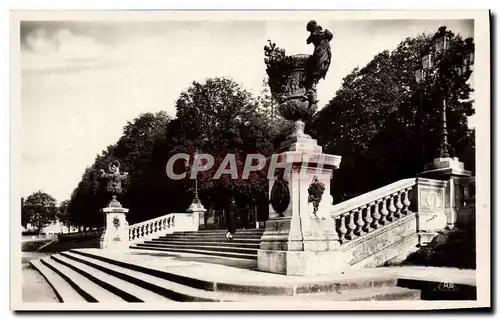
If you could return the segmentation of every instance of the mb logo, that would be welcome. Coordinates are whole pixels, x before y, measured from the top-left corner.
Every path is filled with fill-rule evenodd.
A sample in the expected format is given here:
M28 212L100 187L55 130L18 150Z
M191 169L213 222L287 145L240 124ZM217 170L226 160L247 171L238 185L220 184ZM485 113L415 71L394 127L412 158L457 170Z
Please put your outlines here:
M449 282L441 282L435 287L435 291L456 291L459 289L453 283Z

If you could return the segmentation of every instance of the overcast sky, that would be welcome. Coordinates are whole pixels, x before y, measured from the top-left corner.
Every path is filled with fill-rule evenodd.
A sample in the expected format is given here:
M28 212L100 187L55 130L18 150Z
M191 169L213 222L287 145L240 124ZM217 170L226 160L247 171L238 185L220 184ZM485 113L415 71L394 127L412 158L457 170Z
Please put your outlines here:
M22 111L22 197L41 189L51 194L59 201L67 199L80 180L85 168L93 163L95 156L121 136L124 125L142 113L164 110L175 116L175 102L182 91L186 90L193 81L203 81L206 77L229 76L253 93L258 94L262 88L262 80L266 77L263 48L269 38L286 50L287 54L312 52L313 47L306 44L307 33L305 27L306 21L257 21L225 22L217 21L133 22L26 22L21 25ZM441 24L464 37L473 36L473 22L469 20L384 20L345 21L317 21L332 32L334 37L331 43L333 56L331 65L325 80L318 85L318 95L321 107L331 99L340 86L343 78L355 67L365 65L376 54L386 49L391 50L407 37L424 33L434 33Z

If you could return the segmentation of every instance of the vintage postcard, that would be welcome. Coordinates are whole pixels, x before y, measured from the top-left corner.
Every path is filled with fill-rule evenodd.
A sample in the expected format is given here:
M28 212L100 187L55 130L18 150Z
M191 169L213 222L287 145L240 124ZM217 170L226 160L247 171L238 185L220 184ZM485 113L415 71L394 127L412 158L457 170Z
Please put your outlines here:
M490 13L486 11L11 11L11 310L396 310L491 308L490 231Z

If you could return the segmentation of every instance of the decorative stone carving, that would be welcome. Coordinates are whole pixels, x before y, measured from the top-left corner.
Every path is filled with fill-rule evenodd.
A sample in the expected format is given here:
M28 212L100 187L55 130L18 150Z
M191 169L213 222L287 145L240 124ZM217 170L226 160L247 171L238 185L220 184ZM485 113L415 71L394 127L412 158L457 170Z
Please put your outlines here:
M283 216L283 212L285 212L288 207L290 203L290 193L288 183L283 177L282 173L276 180L271 191L270 202L273 208L279 215L279 216Z
M442 195L436 190L424 189L420 191L421 193L420 203L421 207L427 208L430 209L441 209L443 208L442 203L443 202Z
M122 181L128 176L128 172L120 173L120 165L119 161L115 160L110 163L108 167L109 173L107 173L101 168L101 177L107 179L107 184L106 189L108 193L111 193L112 199L108 206L109 207L121 207L121 204L117 200L117 195L121 194L123 190L122 189Z
M313 55L299 54L287 56L284 49L276 47L276 44L269 40L269 45L264 47L266 57L265 62L267 67L266 71L269 77L269 85L273 96L279 103L278 112L286 119L294 122L294 131L290 137L311 137L304 133L305 121L309 121L317 109L317 95L316 86L320 79L325 77L331 61L331 51L329 42L332 40L333 36L328 30L324 30L313 20L307 24L307 30L311 33L307 41L308 44L312 43L315 47Z
M101 177L107 179L106 191L112 194L112 199L106 208L100 209L105 215L105 230L101 236L100 245L101 249L122 251L124 252L128 250L129 242L129 231L126 216L128 209L124 208L117 199L117 195L122 193L121 183L128 175L128 173L120 173L120 165L119 161L112 161L108 167L109 173L107 173L103 170L101 170Z
M325 184L318 180L318 179L315 175L308 189L308 202L313 204L313 215L317 217L317 213L319 205L322 199L322 196L325 190Z
M118 217L119 216L114 215L116 216L113 219L113 224L117 230L120 226L120 221Z

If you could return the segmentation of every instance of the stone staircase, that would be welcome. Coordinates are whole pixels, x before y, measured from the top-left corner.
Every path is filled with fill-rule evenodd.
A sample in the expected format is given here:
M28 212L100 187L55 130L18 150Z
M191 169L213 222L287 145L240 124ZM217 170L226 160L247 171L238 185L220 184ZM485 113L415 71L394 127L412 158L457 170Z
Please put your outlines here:
M140 249L151 250L175 253L188 253L206 255L215 257L256 260L259 247L260 239L264 231L263 229L246 229L237 231L233 236L233 240L227 240L225 237L227 231L223 230L202 230L195 232L177 232L142 242L131 246L132 249Z
M400 300L415 300L420 298L420 290L397 287L397 278L389 276L377 276L368 272L319 278L289 277L230 267L222 265L181 261L166 257L154 257L141 250L133 250L128 254L117 255L97 249L76 249L67 251L30 262L47 279L61 302L112 302L116 303L131 302L146 302L150 303L174 301L181 302L227 302L236 301L245 302L268 301L286 302L316 300L341 301Z

